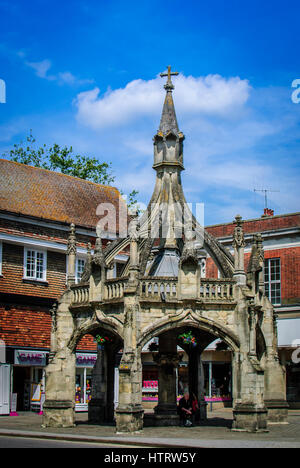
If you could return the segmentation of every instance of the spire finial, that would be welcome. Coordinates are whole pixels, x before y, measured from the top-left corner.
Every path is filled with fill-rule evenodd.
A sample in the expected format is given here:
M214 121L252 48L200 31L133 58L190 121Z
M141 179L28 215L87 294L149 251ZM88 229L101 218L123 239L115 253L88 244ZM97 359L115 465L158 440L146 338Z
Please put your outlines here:
M180 73L176 72L171 72L171 67L170 65L166 68L168 69L167 73L161 73L160 76L163 77L168 77L166 84L165 83L164 88L168 91L172 91L174 88L174 86L171 79L171 76L176 76Z

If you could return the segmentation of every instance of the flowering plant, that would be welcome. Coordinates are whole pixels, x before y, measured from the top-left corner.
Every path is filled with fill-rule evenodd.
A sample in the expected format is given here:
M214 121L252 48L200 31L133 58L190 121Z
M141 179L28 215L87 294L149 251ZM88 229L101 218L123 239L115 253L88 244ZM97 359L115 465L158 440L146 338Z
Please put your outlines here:
M100 335L96 335L95 338L95 339L98 344L98 345L103 346L108 342L112 342L112 341L109 337L105 336L104 337Z
M196 347L197 346L197 342L195 336L191 333L193 332L189 331L187 332L182 334L178 336L178 338L183 344L188 345L192 347Z

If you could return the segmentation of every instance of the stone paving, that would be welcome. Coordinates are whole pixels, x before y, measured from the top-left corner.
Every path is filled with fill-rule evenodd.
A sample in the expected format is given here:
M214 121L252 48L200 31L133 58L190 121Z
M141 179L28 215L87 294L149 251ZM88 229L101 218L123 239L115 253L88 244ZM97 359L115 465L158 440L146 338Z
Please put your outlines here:
M289 411L289 425L270 425L266 433L231 432L232 412L224 410L208 413L208 420L200 426L190 428L174 427L146 428L140 433L129 435L117 435L113 425L102 426L88 424L86 413L76 414L76 428L41 428L42 417L34 413L21 413L16 417L0 417L0 435L7 434L32 435L36 437L55 436L62 438L81 440L102 440L116 442L123 442L149 445L157 447L167 446L182 447L267 447L271 448L280 447L300 447L300 411Z

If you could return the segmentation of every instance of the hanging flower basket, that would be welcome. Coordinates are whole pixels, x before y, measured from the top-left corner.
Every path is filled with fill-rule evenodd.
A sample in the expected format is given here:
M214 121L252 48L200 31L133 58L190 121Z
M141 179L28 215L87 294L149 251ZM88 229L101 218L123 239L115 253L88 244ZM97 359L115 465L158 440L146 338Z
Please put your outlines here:
M190 330L187 332L182 334L178 336L179 341L183 344L192 347L196 347L198 343L197 342L195 337Z
M96 334L95 339L98 345L99 348L100 346L100 349L104 349L105 344L113 342L111 341L113 340L106 336L97 335Z

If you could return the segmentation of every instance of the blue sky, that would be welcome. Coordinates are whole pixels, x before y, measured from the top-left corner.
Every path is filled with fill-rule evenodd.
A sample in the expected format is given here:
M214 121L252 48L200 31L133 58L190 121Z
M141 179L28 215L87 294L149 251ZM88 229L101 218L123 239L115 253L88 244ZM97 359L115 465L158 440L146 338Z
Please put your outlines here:
M206 2L198 0L168 1L71 0L67 2L42 0L18 1L0 0L0 79L5 80L7 93L6 104L0 104L0 155L4 154L15 143L25 139L31 128L38 143L72 145L75 152L96 156L99 160L112 162L117 186L126 193L137 188L141 202L148 203L154 183L152 138L158 128L164 96L163 82L158 76L169 64L181 73L174 81L175 87L174 98L180 129L186 134L183 181L188 202L205 204L205 224L230 222L238 212L245 218L261 216L264 206L263 194L255 193L253 188L277 190L269 194L269 206L278 214L299 211L300 105L291 101L293 79L300 79L299 31L300 9L298 1L222 1Z

